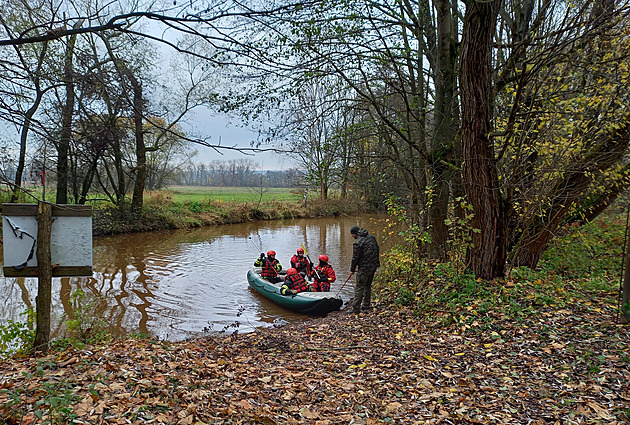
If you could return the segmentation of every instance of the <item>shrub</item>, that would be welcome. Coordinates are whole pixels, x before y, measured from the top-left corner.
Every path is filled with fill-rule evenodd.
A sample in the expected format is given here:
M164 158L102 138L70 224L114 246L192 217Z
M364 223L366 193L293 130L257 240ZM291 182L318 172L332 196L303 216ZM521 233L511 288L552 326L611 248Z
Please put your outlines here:
M35 335L35 331L33 326L34 322L34 310L28 310L20 315L26 316L26 322L22 322L10 320L9 319L7 324L0 326L0 358L5 358L18 353L22 353L28 351L32 346Z

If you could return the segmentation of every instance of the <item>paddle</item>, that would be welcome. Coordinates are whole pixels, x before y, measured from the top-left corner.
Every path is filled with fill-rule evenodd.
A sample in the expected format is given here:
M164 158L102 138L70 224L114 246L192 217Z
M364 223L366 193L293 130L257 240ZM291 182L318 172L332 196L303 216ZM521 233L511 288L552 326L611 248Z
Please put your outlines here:
M252 239L251 235L249 238L249 239L253 245L254 245L258 252L261 252L262 255L262 247L258 247L254 242Z
M263 254L260 258L262 259L263 265L268 261L266 257L265 257L263 252L260 251L262 251L262 242L260 247L259 247L255 244L251 236L250 235L249 239L256 248L262 254Z
M250 235L248 239L251 241L251 242L256 248L259 252L262 252L263 248L262 247L262 243L260 247L255 244L251 236Z
M343 288L345 285L350 279L354 273L355 272L351 272L351 273L341 287L340 287L335 296L335 298L337 298L340 292Z
M308 254L303 244L301 244L301 246L304 251L304 253L309 262L309 264L313 264L313 263ZM322 280L321 279L320 275L315 268L313 268L313 270L317 276L318 280Z

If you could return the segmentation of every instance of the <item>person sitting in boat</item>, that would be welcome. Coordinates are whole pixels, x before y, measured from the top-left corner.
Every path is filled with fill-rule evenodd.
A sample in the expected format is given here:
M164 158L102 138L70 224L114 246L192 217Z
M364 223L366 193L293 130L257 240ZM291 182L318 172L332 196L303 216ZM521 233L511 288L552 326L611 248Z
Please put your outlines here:
M310 276L311 272L313 268L313 264L304 256L304 248L298 248L296 254L292 257L290 261L291 263L291 267L295 268L297 271L305 277Z
M336 276L332 266L328 262L330 258L326 255L321 255L317 258L319 259L319 263L313 270L312 275L314 278L313 286L316 292L329 292L331 283L332 283L336 280Z
M270 249L267 253L267 257L265 257L264 253L261 253L260 257L255 261L254 266L257 267L263 267L260 276L272 283L277 283L283 281L279 276L279 272L281 271L282 267L279 261L275 258L276 252Z
M304 276L299 273L296 268L291 267L287 270L287 274L284 282L281 288L281 295L294 295L300 292L310 291L312 289L305 279Z

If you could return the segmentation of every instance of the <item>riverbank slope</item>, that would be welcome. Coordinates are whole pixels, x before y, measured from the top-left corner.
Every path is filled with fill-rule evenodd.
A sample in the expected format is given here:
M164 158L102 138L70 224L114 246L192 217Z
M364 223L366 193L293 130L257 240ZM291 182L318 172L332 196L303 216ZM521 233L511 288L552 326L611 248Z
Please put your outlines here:
M325 201L309 201L305 207L302 202L288 201L275 201L263 203L247 202L229 202L210 200L199 201L195 200L176 201L158 196L149 198L145 204L141 214L133 214L128 207L117 208L107 204L94 207L93 220L93 232L94 236L113 234L196 227L214 225L244 223L249 221L344 216L361 214L375 211L374 207L361 200L346 200L332 199Z
M621 424L630 422L630 354L628 350L628 329L611 323L615 311L608 296L594 296L590 303L540 309L540 313L515 323L497 309L489 318L467 328L455 323L446 327L430 320L421 320L409 309L381 309L355 316L341 312L278 329L269 328L245 335L215 336L178 343L133 339L52 353L45 357L15 358L2 363L0 402L2 417L8 424L63 423L252 424L313 424L450 423L467 424L500 423L506 424L583 423Z
M627 222L624 213L614 210L586 226L568 226L545 254L540 269L515 268L504 278L486 283L463 271L455 260L439 264L417 261L400 249L386 253L374 290L378 300L375 310L355 316L339 312L279 328L260 329L248 334L236 333L248 317L228 328L232 332L176 343L140 338L109 340L99 344L86 341L58 341L47 356L15 356L0 363L0 419L10 424L54 423L259 424L427 424L432 423L481 424L630 424L630 327L619 323L619 273Z

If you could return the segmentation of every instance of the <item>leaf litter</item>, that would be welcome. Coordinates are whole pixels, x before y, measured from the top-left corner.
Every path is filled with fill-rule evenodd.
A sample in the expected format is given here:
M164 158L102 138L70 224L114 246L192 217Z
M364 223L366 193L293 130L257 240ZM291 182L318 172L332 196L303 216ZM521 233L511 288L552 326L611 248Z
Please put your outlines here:
M307 424L322 425L345 424L630 424L630 372L629 327L615 324L615 310L603 300L559 309L544 307L539 315L515 321L492 311L463 327L456 320L449 326L414 315L410 309L380 309L358 316L336 313L279 328L262 329L249 334L217 335L175 343L137 339L116 340L108 345L91 345L36 357L13 358L0 363L0 402L2 418L7 424L56 423L72 422L83 424Z

